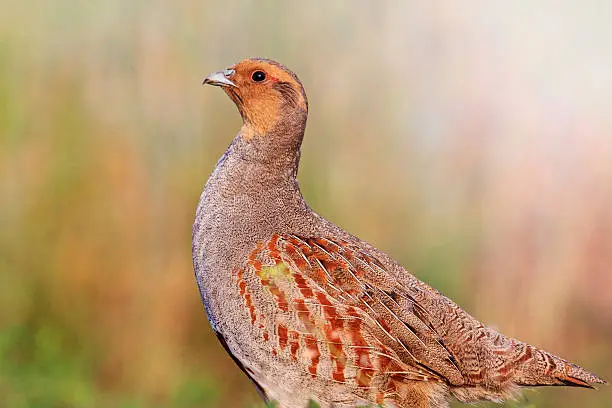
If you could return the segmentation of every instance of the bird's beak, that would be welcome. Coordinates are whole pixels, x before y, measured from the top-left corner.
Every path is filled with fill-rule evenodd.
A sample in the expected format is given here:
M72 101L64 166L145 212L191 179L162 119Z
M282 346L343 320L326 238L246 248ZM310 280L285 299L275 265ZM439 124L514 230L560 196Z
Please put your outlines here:
M203 85L209 84L210 85L224 87L230 86L233 87L237 87L229 78L236 72L232 69L227 69L223 71L218 71L211 74L204 79Z

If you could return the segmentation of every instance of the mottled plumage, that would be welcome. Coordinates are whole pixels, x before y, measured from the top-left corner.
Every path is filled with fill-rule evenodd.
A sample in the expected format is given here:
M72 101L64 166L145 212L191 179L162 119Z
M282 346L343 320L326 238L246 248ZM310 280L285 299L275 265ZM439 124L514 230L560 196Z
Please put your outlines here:
M451 396L465 402L483 399L498 401L513 397L520 386L567 385L586 387L605 381L577 366L530 345L505 336L483 325L439 292L414 277L384 253L348 233L312 211L302 198L296 178L308 107L303 87L295 75L278 63L263 59L247 59L227 70L210 75L204 83L221 86L236 104L245 123L209 178L200 199L193 231L193 260L202 299L213 328L226 349L256 385L263 398L277 400L282 408L303 408L311 398L323 407L351 407L378 404L390 407L447 407Z

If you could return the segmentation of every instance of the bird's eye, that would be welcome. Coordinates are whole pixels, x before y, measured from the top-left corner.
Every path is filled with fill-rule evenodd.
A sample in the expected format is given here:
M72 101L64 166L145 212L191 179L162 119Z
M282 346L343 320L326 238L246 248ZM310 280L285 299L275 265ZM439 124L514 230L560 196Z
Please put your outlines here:
M262 71L258 71L260 70L253 72L252 76L252 80L255 82L260 82L265 80L266 78L266 74Z

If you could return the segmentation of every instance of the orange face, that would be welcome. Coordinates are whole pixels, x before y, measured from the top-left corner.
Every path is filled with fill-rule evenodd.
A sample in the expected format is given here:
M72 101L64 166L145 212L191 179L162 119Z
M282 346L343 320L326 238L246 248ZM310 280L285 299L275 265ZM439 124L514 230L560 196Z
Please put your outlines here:
M283 114L290 114L296 110L307 112L307 102L303 88L298 78L283 66L273 61L256 58L244 60L230 68L223 71L215 72L205 79L204 83L221 87L236 104L245 122L246 131L251 133L249 138L257 134L264 135L272 129L281 118Z

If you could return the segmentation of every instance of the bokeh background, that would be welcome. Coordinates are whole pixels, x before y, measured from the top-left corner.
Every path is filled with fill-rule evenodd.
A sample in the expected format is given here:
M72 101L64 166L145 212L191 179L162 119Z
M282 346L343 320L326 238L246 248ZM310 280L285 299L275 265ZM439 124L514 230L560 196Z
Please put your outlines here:
M191 267L191 224L200 191L215 163L240 126L239 114L222 91L200 87L202 77L250 55L279 59L299 74L307 89L311 108L299 178L306 197L316 210L398 259L419 277L441 290L478 318L505 332L579 363L610 380L612 372L612 3L591 1L343 2L205 1L3 1L0 22L0 407L261 407L253 388L216 342L201 306ZM612 388L606 385L598 391L554 388L528 392L520 407L612 407Z

